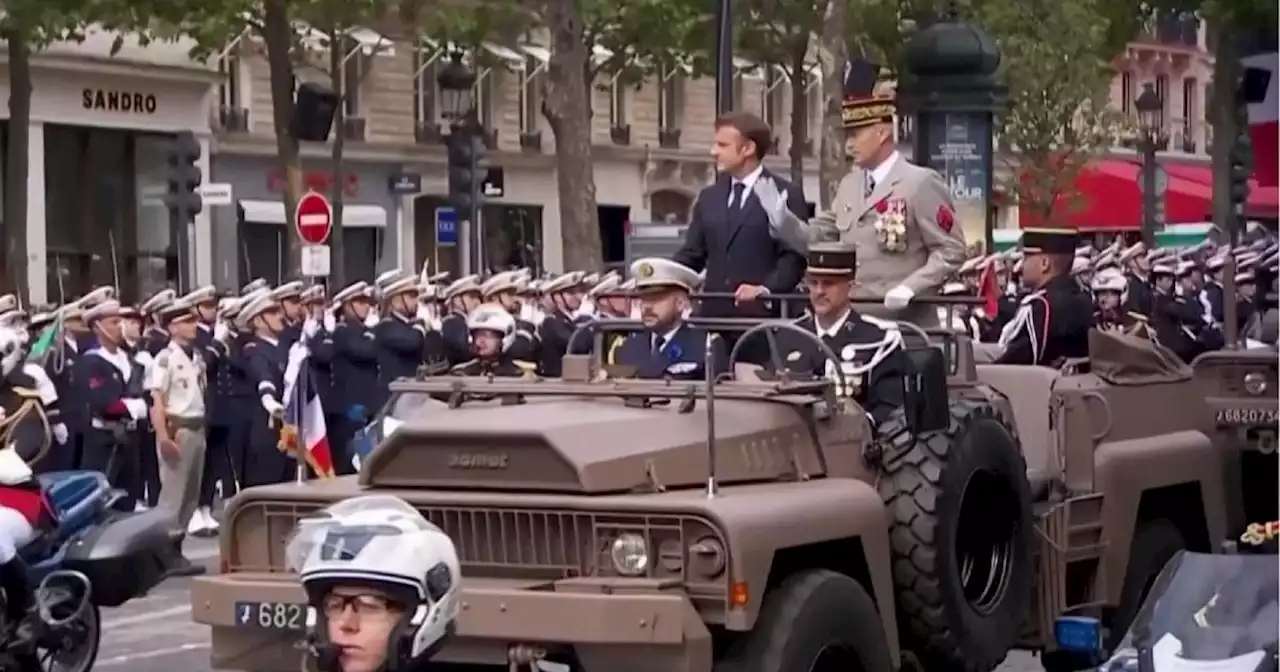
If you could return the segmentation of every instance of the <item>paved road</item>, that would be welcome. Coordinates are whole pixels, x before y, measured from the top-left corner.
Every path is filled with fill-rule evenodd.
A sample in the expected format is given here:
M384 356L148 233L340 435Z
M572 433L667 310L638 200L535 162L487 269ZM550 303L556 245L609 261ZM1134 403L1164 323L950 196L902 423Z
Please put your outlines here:
M97 669L106 672L210 672L208 630L191 622L187 579L174 579L163 584L147 597L104 612L104 634ZM212 567L216 562L216 541L193 539L187 543L186 553L192 560ZM1000 672L1040 672L1041 668L1031 655L1015 654L1000 668Z

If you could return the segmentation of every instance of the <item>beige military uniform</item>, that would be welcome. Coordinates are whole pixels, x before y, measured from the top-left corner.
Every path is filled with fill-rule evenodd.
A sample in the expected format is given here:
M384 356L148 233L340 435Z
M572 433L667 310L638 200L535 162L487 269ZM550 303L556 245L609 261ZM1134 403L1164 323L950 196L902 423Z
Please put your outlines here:
M190 519L197 508L206 451L205 414L205 399L206 375L204 359L200 355L189 356L178 343L172 342L157 355L147 369L145 384L147 390L157 396L168 430L168 435L178 446L179 456L175 459L169 456L157 445L161 488L159 505L173 516L172 530L179 534L185 533Z
M886 176L877 182L870 196L864 196L869 172L855 166L840 182L831 211L820 213L807 223L797 218L783 229L796 227L787 237L808 242L831 241L851 242L857 246L859 295L882 296L899 285L909 288L916 296L933 295L966 259L966 243L947 185L936 171L913 164L896 154ZM923 326L934 326L937 322L936 312L931 306L913 305L901 311L892 311L881 305L860 305L859 313L888 319L908 321Z

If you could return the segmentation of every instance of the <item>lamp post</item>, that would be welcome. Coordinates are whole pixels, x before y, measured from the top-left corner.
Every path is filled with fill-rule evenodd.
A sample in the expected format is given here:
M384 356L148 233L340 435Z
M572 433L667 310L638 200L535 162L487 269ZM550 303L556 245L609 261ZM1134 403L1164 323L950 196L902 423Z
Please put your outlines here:
M1143 208L1142 235L1145 243L1149 246L1155 245L1155 234L1160 226L1160 217L1159 208L1162 195L1158 184L1157 145L1163 107L1163 102L1151 84L1147 83L1133 104L1138 116L1139 136L1139 150L1141 154Z
M994 251L995 210L989 206L994 190L994 118L1008 103L1008 89L996 78L1001 56L996 42L979 27L961 21L955 4L951 3L943 19L913 34L906 46L906 76L899 85L898 102L901 112L915 114L913 151L915 162L936 169L947 181L960 221L982 217L987 252Z
M485 155L484 130L480 122L475 103L476 74L465 64L461 53L455 51L436 77L441 92L443 113L450 123L450 132L446 138L449 200L458 215L458 243L466 254L464 272L476 272L483 267L482 249L484 240L480 218L482 210L483 184L487 174Z

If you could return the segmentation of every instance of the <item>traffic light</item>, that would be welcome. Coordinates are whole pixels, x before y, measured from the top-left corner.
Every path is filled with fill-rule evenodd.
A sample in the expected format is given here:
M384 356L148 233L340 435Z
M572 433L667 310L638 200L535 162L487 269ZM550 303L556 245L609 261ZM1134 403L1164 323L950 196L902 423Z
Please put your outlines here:
M1241 220L1236 223L1241 226L1240 231L1244 231L1243 227L1247 224L1244 214L1249 195L1249 181L1252 170L1252 154L1250 137L1246 128L1241 131L1232 147L1230 154L1230 169L1229 192L1230 198L1234 211Z
M449 200L458 212L464 214L480 207L483 190L483 183L487 174L486 148L483 136L477 129L470 129L465 126L456 126L447 137Z
M189 221L202 211L202 203L200 188L202 181L202 172L197 163L201 157L201 146L192 132L183 132L178 134L175 143L168 156L168 189L165 198L166 206L184 222Z

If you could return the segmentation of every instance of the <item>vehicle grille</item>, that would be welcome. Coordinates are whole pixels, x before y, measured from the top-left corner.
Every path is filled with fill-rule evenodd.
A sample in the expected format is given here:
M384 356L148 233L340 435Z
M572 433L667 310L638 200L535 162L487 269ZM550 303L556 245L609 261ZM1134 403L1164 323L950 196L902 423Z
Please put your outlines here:
M649 575L667 578L683 578L685 561L682 553L670 553L671 549L687 549L693 543L708 536L720 538L704 520L687 516L649 516L641 514L602 514L529 509L462 507L419 507L420 512L454 540L464 571L471 576L564 578L607 575L613 572L608 547L620 532L642 533L650 542L654 561ZM232 552L226 570L234 572L286 572L284 550L294 525L301 518L320 509L320 504L251 503L234 511L229 527L232 532Z

